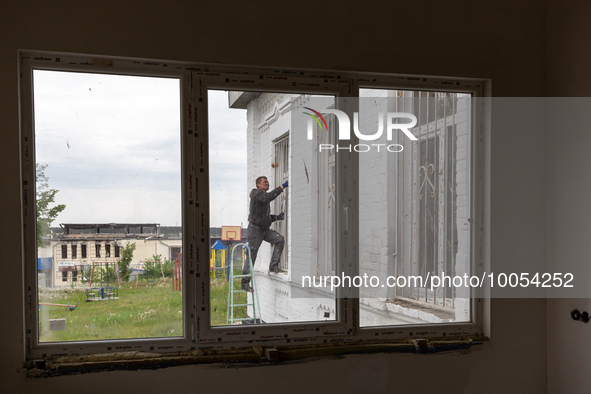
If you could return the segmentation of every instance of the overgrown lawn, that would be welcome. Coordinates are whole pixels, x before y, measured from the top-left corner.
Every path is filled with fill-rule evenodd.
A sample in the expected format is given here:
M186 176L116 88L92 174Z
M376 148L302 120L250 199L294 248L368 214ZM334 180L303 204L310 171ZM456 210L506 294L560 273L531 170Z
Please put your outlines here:
M170 282L166 285L140 286L136 289L135 284L127 284L119 287L119 299L115 300L86 302L85 289L66 289L49 293L40 292L40 302L75 305L80 300L77 308L70 312L67 307L51 306L43 306L43 310L39 307L41 342L53 342L116 339L139 338L176 337L183 335L183 321L182 292L172 290ZM223 278L211 279L211 326L225 325L227 317L228 282ZM62 331L48 331L48 319L62 319L66 318L66 329ZM245 317L246 307L235 307L234 317ZM245 293L237 293L234 302L244 304L246 297Z

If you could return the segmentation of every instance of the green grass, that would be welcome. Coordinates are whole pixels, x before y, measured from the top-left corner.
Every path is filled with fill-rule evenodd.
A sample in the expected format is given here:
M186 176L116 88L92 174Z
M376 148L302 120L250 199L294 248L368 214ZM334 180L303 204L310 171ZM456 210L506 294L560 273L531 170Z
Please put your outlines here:
M211 280L210 293L211 291L211 325L214 326L226 325L228 308L228 302L229 282L227 282L225 278L216 278ZM246 304L246 293L242 292L234 294L234 304ZM240 307L234 307L234 318L241 318L246 316L246 309L245 305ZM239 288L240 282L239 280L235 280L235 289Z
M40 342L49 342L141 338L178 337L183 335L182 295L181 291L173 291L170 284L166 285L140 286L136 289L134 284L123 285L119 290L119 299L115 300L86 302L85 289L65 292L49 299L40 297L40 302L75 305L80 300L78 307L72 312L68 308L55 306L43 306L44 312L39 309L40 321ZM223 278L211 279L211 326L226 325L227 311L228 282ZM66 319L66 329L62 331L45 331L46 319ZM235 307L234 317L245 317L246 307ZM235 297L235 303L245 304L246 293L237 293ZM235 286L239 286L238 280Z

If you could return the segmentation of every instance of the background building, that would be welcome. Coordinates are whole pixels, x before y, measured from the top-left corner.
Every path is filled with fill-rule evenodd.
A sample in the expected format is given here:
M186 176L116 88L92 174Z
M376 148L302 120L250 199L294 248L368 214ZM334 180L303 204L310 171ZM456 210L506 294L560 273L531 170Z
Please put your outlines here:
M66 286L79 283L88 270L92 270L93 264L97 270L109 266L114 267L120 257L121 249L130 243L135 243L136 247L130 267L131 270L143 270L143 262L159 254L163 260L175 260L182 251L182 231L180 227L175 229L167 228L169 234L161 234L160 225L155 223L112 223L110 224L62 224L62 232L55 228L52 232L53 237L46 240L46 246L37 250L40 258L51 258L51 272L44 271L45 283L51 283L54 287ZM97 280L96 276L93 281Z

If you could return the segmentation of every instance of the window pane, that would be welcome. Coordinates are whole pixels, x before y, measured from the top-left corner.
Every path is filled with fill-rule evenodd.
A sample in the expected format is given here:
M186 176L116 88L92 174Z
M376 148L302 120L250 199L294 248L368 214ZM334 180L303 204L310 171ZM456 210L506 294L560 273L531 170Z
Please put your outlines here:
M328 202L331 186L334 191L334 180L329 157L319 157L315 135L313 141L308 140L306 132L294 133L292 129L294 111L300 113L313 96L287 93L224 91L210 90L208 97L209 120L210 237L211 309L211 326L231 324L274 323L336 320L334 293L322 293L316 289L302 289L301 275L317 276L332 268L333 261L327 258L335 248L335 233L326 232L327 222L334 216L318 215L318 210ZM254 262L254 274L244 267L249 262L249 252ZM334 106L334 96L325 96L323 105ZM283 189L279 186L286 182L290 183ZM249 249L242 246L248 242Z
M172 246L182 247L181 208L181 183L180 82L178 78L163 78L57 71L33 70L34 95L35 149L37 168L37 201L39 242L38 255L51 259L51 266L39 273L39 342L73 341L129 338L172 337L183 335L182 293L172 287ZM50 319L66 319L65 330L51 331ZM160 233L160 225L175 230L165 234ZM84 241L78 254L75 243ZM70 259L67 245L72 245Z
M470 301L463 292L460 298L452 278L469 274L471 241L470 215L471 95L458 93L370 89L364 89L360 92L359 117L359 128L364 135L374 134L379 127L378 117L388 113L411 113L417 118L417 124L409 130L416 139L412 140L402 132L394 131L391 141L386 140L386 133L371 143L398 144L396 149L378 151L374 149L359 153L360 173L359 189L360 211L360 275L378 276L381 285L360 287L360 326L371 326L463 322L470 321ZM410 119L404 119L399 123L407 123Z

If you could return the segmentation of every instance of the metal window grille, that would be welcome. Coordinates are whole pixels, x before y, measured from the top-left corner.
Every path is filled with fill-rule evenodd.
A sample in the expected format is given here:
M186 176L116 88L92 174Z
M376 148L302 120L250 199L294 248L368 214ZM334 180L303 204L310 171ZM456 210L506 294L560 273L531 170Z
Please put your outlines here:
M317 224L318 228L317 261L317 275L322 276L335 274L335 245L333 241L334 231L336 227L336 216L335 212L336 208L335 189L335 151L332 149L326 149L317 153L318 173L318 183L317 187L318 193L318 219ZM333 118L329 118L328 123L328 130L323 130L318 127L316 129L318 144L326 144L335 145L335 137L336 133L334 129L335 122Z
M279 265L279 269L287 271L288 267L288 254L289 244L288 231L289 217L287 213L289 193L289 187L283 191L279 197L274 200L274 208L273 213L278 214L281 212L285 212L285 219L281 221L276 221L274 225L277 232L284 236L285 240L284 248ZM289 179L289 136L275 142L274 171L275 185L276 187Z
M452 277L456 275L458 246L457 178L458 148L457 142L458 138L457 131L458 122L466 122L465 117L460 121L456 115L458 98L456 94L439 92L405 92L399 101L397 110L413 112L419 121L413 132L418 139L418 142L405 144L404 153L400 158L399 165L402 170L399 184L400 216L398 237L399 251L396 263L396 275L417 275L425 279L444 274ZM444 286L430 291L430 280L422 287L396 289L395 297L410 299L432 306L446 309L454 306L455 292L453 286Z

